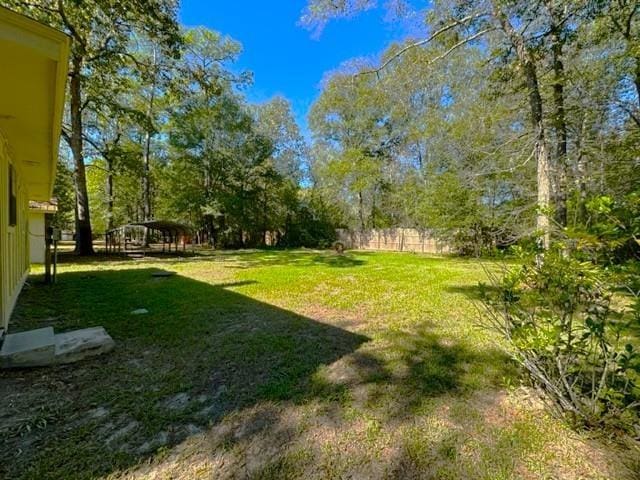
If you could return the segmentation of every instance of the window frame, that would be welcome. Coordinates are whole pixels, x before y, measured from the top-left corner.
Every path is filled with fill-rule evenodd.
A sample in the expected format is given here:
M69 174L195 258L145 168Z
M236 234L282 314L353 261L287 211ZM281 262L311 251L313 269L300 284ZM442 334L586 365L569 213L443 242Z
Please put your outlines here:
M16 169L10 161L8 165L8 226L10 228L16 228L18 219L17 196L17 188Z

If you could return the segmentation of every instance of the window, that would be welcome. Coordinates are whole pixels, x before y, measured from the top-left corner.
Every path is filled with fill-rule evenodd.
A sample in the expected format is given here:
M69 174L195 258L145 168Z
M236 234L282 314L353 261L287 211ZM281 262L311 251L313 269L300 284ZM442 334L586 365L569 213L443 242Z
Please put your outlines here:
M17 222L17 213L16 190L16 185L15 172L13 166L9 163L9 173L8 177L9 181L8 189L9 199L9 226L15 226Z

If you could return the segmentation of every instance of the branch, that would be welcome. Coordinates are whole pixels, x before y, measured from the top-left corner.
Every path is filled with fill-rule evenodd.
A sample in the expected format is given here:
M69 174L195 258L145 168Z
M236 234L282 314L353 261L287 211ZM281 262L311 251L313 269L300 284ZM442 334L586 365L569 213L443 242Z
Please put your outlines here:
M111 53L108 46L111 41L115 39L114 35L109 35L105 37L105 38L101 46L97 48L97 52L96 55L92 56L87 59L87 62L93 62L97 60L105 57Z
M93 147L98 153L103 154L104 147L98 144L97 142L92 139L87 135L83 135L83 139Z
M379 67L374 69L366 70L357 73L356 76L374 73L378 73L384 69L396 59L404 54L408 51L426 44L430 42L442 34L456 27L475 19L490 15L489 13L479 13L477 14L471 15L459 20L455 20L451 23L441 28L427 38L404 47L390 57ZM477 33L459 42L442 55L431 60L429 63L439 60L445 57L457 48L494 29L495 28L488 28Z
M639 128L640 126L640 118L630 107L626 106L623 102L617 101L616 102L620 108L622 108L637 125Z
M65 129L63 126L61 129L61 134L63 138L64 138L68 145L71 145L71 138L69 134Z
M628 17L627 18L625 23L626 27L625 32L624 31L625 38L630 38L631 36L631 31L633 18L638 9L638 4L636 3L633 7Z
M485 172L481 172L473 174L472 173L472 177L477 177L484 176L493 175L501 173L511 173L518 169L523 167L533 158L535 153L535 148L530 155L521 163L511 167L504 169L496 170Z
M58 12L63 22L75 40L79 43L82 48L82 52L86 53L87 46L85 40L79 33L72 23L71 23L66 15L63 4L62 0L58 0L57 4L58 6Z

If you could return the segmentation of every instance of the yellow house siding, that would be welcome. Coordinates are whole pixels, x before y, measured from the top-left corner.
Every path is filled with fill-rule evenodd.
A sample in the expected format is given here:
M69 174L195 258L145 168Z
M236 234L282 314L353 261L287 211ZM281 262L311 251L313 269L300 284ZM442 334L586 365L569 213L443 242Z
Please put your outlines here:
M30 264L45 264L45 212L33 211L30 209L28 214L29 236L29 244Z
M65 34L17 13L0 6L0 57L3 65L11 65L10 69L0 75L0 328L8 329L10 316L29 269L28 200L48 201L51 196L56 169L64 100L65 85L67 76L70 39ZM9 164L15 173L16 225L9 226Z
M27 191L20 165L12 162L8 143L0 131L0 287L0 327L7 329L11 313L28 272L29 264L28 235L28 204ZM9 226L9 163L13 165L15 177L17 213L16 226Z

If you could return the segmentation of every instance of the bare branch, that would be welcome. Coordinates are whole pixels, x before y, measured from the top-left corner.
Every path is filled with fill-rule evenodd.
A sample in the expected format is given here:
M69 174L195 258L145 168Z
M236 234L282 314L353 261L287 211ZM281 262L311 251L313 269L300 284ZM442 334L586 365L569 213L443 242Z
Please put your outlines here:
M377 68L358 72L355 76L364 75L374 73L379 73L395 60L410 50L424 45L429 43L442 34L454 28L465 24L475 19L490 15L489 13L477 13L479 14L470 15L459 20L455 20L451 23L439 29L427 38L404 47L390 57ZM487 28L459 42L448 50L443 54L431 60L430 63L437 61L449 55L452 51L469 42L494 29L495 28Z

